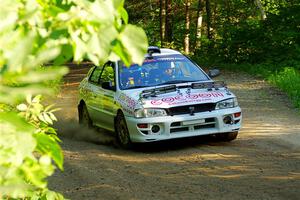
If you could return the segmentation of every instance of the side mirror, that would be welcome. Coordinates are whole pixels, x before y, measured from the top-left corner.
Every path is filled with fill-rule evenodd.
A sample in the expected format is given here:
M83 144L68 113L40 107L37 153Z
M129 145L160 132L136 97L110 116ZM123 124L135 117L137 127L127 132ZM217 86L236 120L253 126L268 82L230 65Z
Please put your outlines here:
M115 92L115 86L112 86L112 82L108 81L110 82L103 82L101 85L102 88L105 89L110 90L114 90Z
M210 76L211 78L219 76L221 74L219 69L212 69L208 71L209 78Z

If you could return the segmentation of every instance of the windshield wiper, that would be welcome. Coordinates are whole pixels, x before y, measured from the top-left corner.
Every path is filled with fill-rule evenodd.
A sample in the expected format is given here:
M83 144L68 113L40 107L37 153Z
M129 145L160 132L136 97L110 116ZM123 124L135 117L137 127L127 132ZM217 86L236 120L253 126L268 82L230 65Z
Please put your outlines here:
M195 82L200 81L198 80L170 80L172 81L167 81L163 83L157 85L175 84L180 83Z

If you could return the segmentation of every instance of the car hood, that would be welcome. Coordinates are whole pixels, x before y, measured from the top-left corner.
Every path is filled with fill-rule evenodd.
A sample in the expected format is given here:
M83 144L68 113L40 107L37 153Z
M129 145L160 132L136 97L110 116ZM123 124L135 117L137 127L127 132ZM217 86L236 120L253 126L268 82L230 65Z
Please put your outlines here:
M191 105L196 104L211 103L215 103L226 99L235 97L236 96L226 88L213 89L207 90L209 89L197 89L187 88L179 89L176 91L157 95L153 97L141 97L141 92L146 89L142 88L144 89L124 90L121 92L124 93L120 95L122 101L130 107L134 109L142 107L147 108L168 108L178 106Z

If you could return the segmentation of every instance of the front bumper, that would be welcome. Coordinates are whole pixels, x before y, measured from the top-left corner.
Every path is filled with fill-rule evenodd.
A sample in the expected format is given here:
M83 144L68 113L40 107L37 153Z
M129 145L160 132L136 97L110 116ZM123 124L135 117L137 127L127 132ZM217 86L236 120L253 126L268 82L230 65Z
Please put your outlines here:
M236 108L225 109L208 112L195 113L194 115L185 114L183 115L170 116L147 118L137 118L126 116L126 120L128 128L130 134L130 138L132 142L147 142L164 140L187 137L216 134L220 133L240 131L238 130L241 128L242 116L235 116L234 113L240 113L241 111L240 107L234 107ZM232 122L225 124L223 118L227 116L232 116ZM147 127L139 128L137 124L147 124ZM153 133L153 126L157 126L156 127L155 133ZM156 130L159 125L159 131Z

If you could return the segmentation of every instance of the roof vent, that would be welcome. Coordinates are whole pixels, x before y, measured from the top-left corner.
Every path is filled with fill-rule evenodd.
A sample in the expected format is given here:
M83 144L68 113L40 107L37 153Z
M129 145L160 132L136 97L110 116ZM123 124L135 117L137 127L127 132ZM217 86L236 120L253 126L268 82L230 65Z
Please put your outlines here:
M148 49L148 51L147 51L149 55L152 55L154 53L161 53L160 48L156 46L149 46Z

